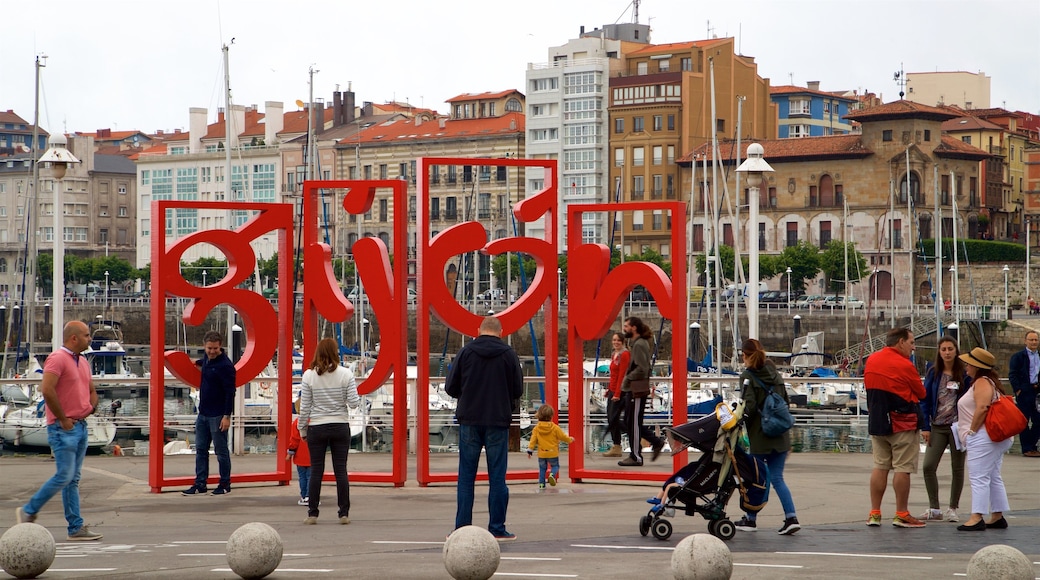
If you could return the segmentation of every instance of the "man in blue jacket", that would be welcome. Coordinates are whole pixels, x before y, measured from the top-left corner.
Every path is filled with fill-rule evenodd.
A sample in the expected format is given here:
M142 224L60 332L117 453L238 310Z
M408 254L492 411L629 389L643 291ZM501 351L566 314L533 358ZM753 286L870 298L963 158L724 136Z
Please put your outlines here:
M1009 362L1009 380L1012 386L1018 408L1027 419L1027 427L1020 435L1020 442L1023 455L1027 457L1040 457L1038 446L1040 439L1040 412L1037 408L1036 402L1040 386L1040 355L1037 350L1040 346L1040 335L1035 331L1029 330L1025 336L1025 348L1012 355Z
M222 334L211 330L204 337L205 356L195 362L202 372L199 388L199 406L195 429L196 459L196 477L194 485L181 493L185 495L205 495L207 491L209 448L212 443L217 458L219 471L219 483L212 495L224 495L230 493L231 465L227 434L230 427L236 390L236 369L222 347Z
M457 399L456 418L459 424L459 465L458 472L456 529L471 524L475 484L481 449L486 450L489 486L489 530L498 541L514 541L516 536L506 530L505 524L509 493L506 481L509 429L517 400L522 396L523 379L519 360L514 350L501 339L502 325L496 317L488 316L483 319L478 330L478 336L460 350L452 362L445 384L446 393Z

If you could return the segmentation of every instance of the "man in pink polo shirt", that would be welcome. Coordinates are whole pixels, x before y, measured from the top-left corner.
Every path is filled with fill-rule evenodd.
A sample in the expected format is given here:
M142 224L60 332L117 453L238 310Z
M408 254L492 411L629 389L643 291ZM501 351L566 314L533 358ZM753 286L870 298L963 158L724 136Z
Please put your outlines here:
M88 440L86 418L93 413L99 398L92 382L89 363L80 354L90 346L90 334L87 325L78 320L65 324L63 335L63 346L47 358L40 388L46 404L48 441L55 460L56 472L25 505L16 509L17 522L22 523L35 521L44 504L60 491L68 529L67 541L92 541L102 539L102 534L92 532L85 526L80 513L79 483Z

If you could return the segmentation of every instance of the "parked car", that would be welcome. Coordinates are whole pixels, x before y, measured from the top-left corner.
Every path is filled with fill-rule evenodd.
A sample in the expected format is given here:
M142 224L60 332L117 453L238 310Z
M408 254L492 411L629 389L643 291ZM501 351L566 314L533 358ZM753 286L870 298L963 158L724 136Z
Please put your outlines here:
M634 288L630 294L629 300L635 302L649 302L653 300L653 299L649 291L643 286L639 285Z
M767 304L779 302L780 291L768 291L760 294L759 299L760 304Z
M855 297L843 297L842 304L843 302L843 307L850 309L861 309L865 307L864 301Z

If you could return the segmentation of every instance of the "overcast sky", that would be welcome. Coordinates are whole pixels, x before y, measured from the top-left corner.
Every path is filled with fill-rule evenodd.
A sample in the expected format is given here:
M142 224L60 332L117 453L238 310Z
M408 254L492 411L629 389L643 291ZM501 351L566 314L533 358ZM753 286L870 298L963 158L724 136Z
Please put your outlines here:
M34 103L34 60L37 53L49 56L42 73L41 126L50 132L66 131L187 129L189 107L208 107L211 121L223 103L221 46L231 41L230 68L233 103L249 105L281 100L289 111L308 96L308 67L315 67L314 97L328 100L338 84L344 91L351 82L359 102L399 100L447 113L446 99L462 93L524 88L526 64L546 62L547 49L577 37L580 30L634 19L628 0L527 0L510 4L471 0L400 0L388 3L353 0L302 0L295 2L259 0L47 0L3 3L4 36L0 48L0 110L12 109L31 123ZM1040 3L1036 0L728 0L716 3L679 0L642 0L638 20L651 26L653 44L704 39L711 36L736 36L739 51L756 59L760 74L777 86L819 80L822 90L861 89L881 94L886 102L899 99L893 72L981 71L991 77L991 105L1040 113Z

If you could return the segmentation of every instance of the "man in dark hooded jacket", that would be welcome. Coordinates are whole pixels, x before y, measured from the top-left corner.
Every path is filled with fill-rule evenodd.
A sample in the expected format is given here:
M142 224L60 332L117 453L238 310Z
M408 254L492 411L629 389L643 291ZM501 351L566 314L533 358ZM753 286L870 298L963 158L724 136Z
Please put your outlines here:
M489 315L480 324L477 338L462 348L454 358L446 380L445 389L450 396L457 399L456 418L459 424L459 468L458 472L456 529L471 524L475 482L481 449L486 449L489 486L489 531L500 541L514 540L516 536L506 530L505 523L509 494L506 481L509 429L516 402L522 395L523 379L518 357L511 347L501 340L502 328L501 321Z

